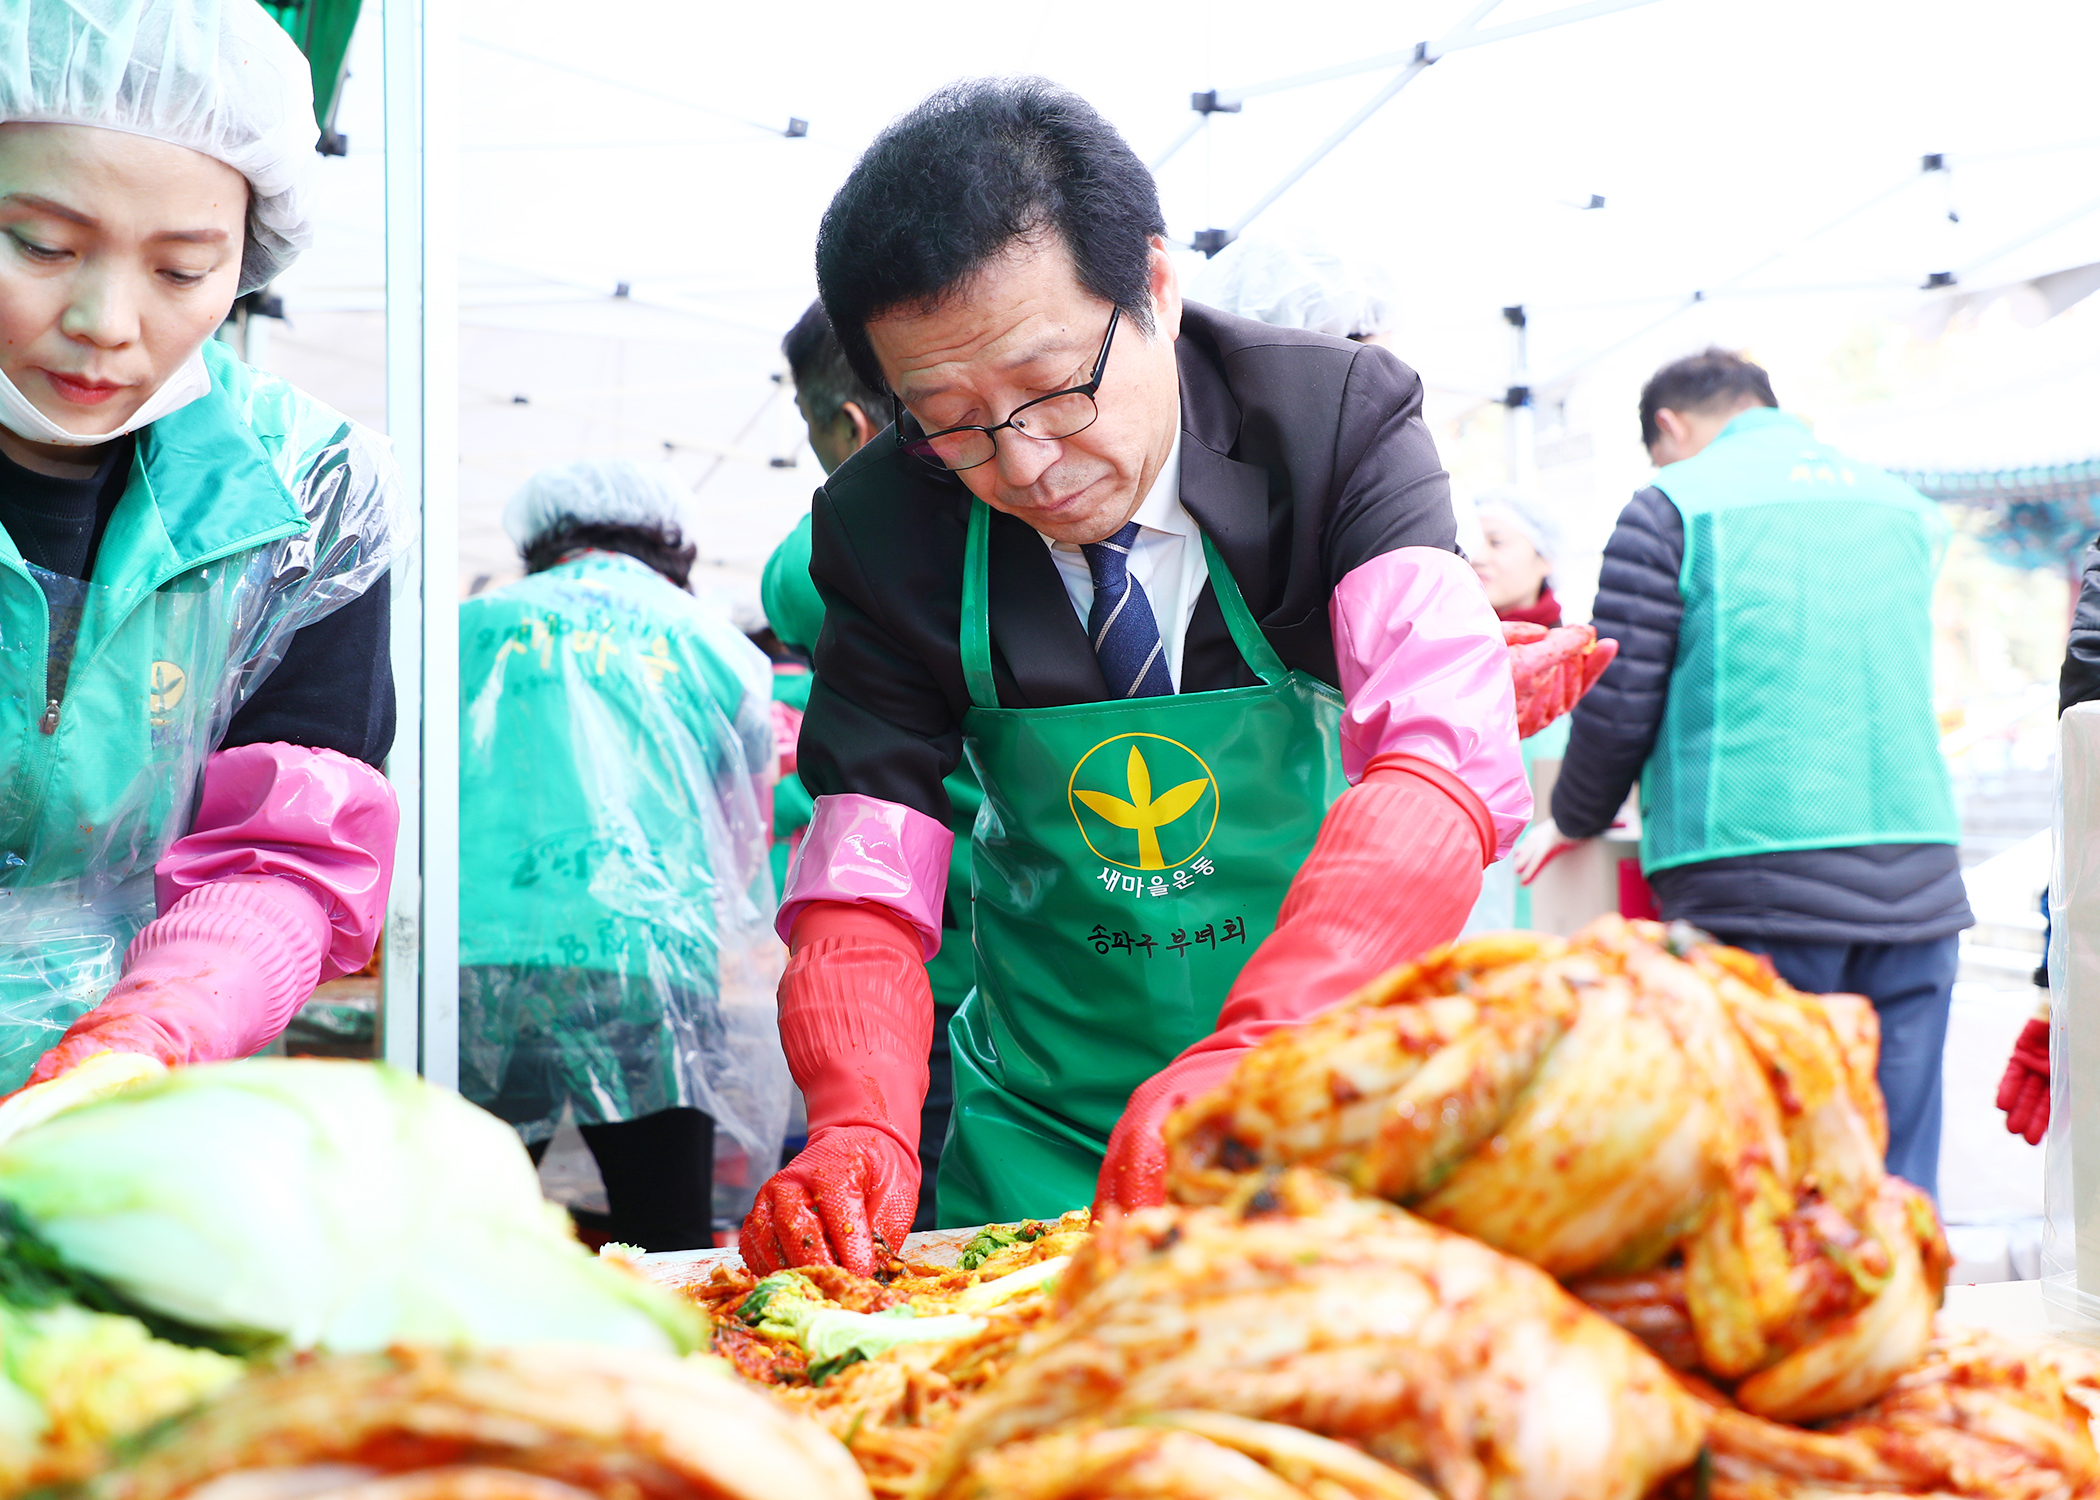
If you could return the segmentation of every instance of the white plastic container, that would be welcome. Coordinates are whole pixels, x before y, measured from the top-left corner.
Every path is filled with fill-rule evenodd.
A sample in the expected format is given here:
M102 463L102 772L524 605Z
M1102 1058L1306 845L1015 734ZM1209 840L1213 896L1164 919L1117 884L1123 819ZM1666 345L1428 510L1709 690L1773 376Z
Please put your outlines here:
M2055 846L2050 887L2051 1110L2045 1171L2045 1225L2041 1256L2043 1294L2053 1329L2100 1340L2100 702L2072 706L2060 719Z

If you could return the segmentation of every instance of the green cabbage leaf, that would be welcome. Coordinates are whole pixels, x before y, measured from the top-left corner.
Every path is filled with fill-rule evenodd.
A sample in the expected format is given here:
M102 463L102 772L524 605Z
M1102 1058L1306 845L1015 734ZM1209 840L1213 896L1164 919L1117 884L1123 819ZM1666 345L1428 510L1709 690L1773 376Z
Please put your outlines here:
M155 1333L193 1343L369 1351L400 1341L484 1346L560 1340L685 1353L708 1342L705 1314L578 1244L561 1209L543 1199L531 1160L510 1127L451 1092L379 1065L306 1059L257 1059L188 1068L66 1112L0 1143L0 1294L29 1307L64 1299L142 1318Z

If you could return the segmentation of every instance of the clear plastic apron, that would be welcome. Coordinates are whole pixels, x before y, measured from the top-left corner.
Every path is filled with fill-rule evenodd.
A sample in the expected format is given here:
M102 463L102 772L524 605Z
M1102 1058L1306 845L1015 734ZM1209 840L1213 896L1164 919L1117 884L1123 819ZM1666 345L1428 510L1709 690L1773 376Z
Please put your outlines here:
M88 583L31 568L0 531L0 1092L19 1086L37 1057L114 983L132 936L155 915L153 865L189 827L207 759L218 747L234 714L276 666L293 634L365 592L391 564L393 471L385 452L345 419L208 345L215 391L141 432L129 482L106 530ZM62 684L53 674L52 635L73 637Z

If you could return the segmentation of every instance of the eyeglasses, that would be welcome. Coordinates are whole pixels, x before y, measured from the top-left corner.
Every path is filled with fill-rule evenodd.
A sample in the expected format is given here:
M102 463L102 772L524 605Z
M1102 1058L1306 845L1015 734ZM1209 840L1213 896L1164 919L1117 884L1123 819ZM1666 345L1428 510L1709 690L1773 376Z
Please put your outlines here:
M1050 441L1071 437L1091 426L1099 415L1095 395L1102 380L1121 312L1114 308L1091 376L1084 384L1038 398L1015 409L1004 422L991 426L963 425L927 434L907 435L905 410L894 397L897 443L907 451L931 465L950 471L968 470L990 461L997 452L995 434L1008 429L1033 440Z

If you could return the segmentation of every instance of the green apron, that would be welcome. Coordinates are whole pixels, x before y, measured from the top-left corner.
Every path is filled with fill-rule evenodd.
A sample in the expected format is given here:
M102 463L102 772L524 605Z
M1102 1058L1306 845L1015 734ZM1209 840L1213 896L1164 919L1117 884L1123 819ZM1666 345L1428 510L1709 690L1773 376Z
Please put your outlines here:
M1223 999L1247 958L1265 937L1330 805L1346 787L1339 752L1340 695L1310 675L1287 670L1262 634L1217 551L1204 539L1211 583L1236 646L1262 686L1038 709L999 708L993 681L987 611L989 511L973 507L965 561L961 653L973 706L962 721L966 751L985 792L972 840L976 986L951 1024L956 1103L939 1173L939 1221L949 1226L1053 1215L1091 1202L1108 1136L1137 1086L1213 1029Z

